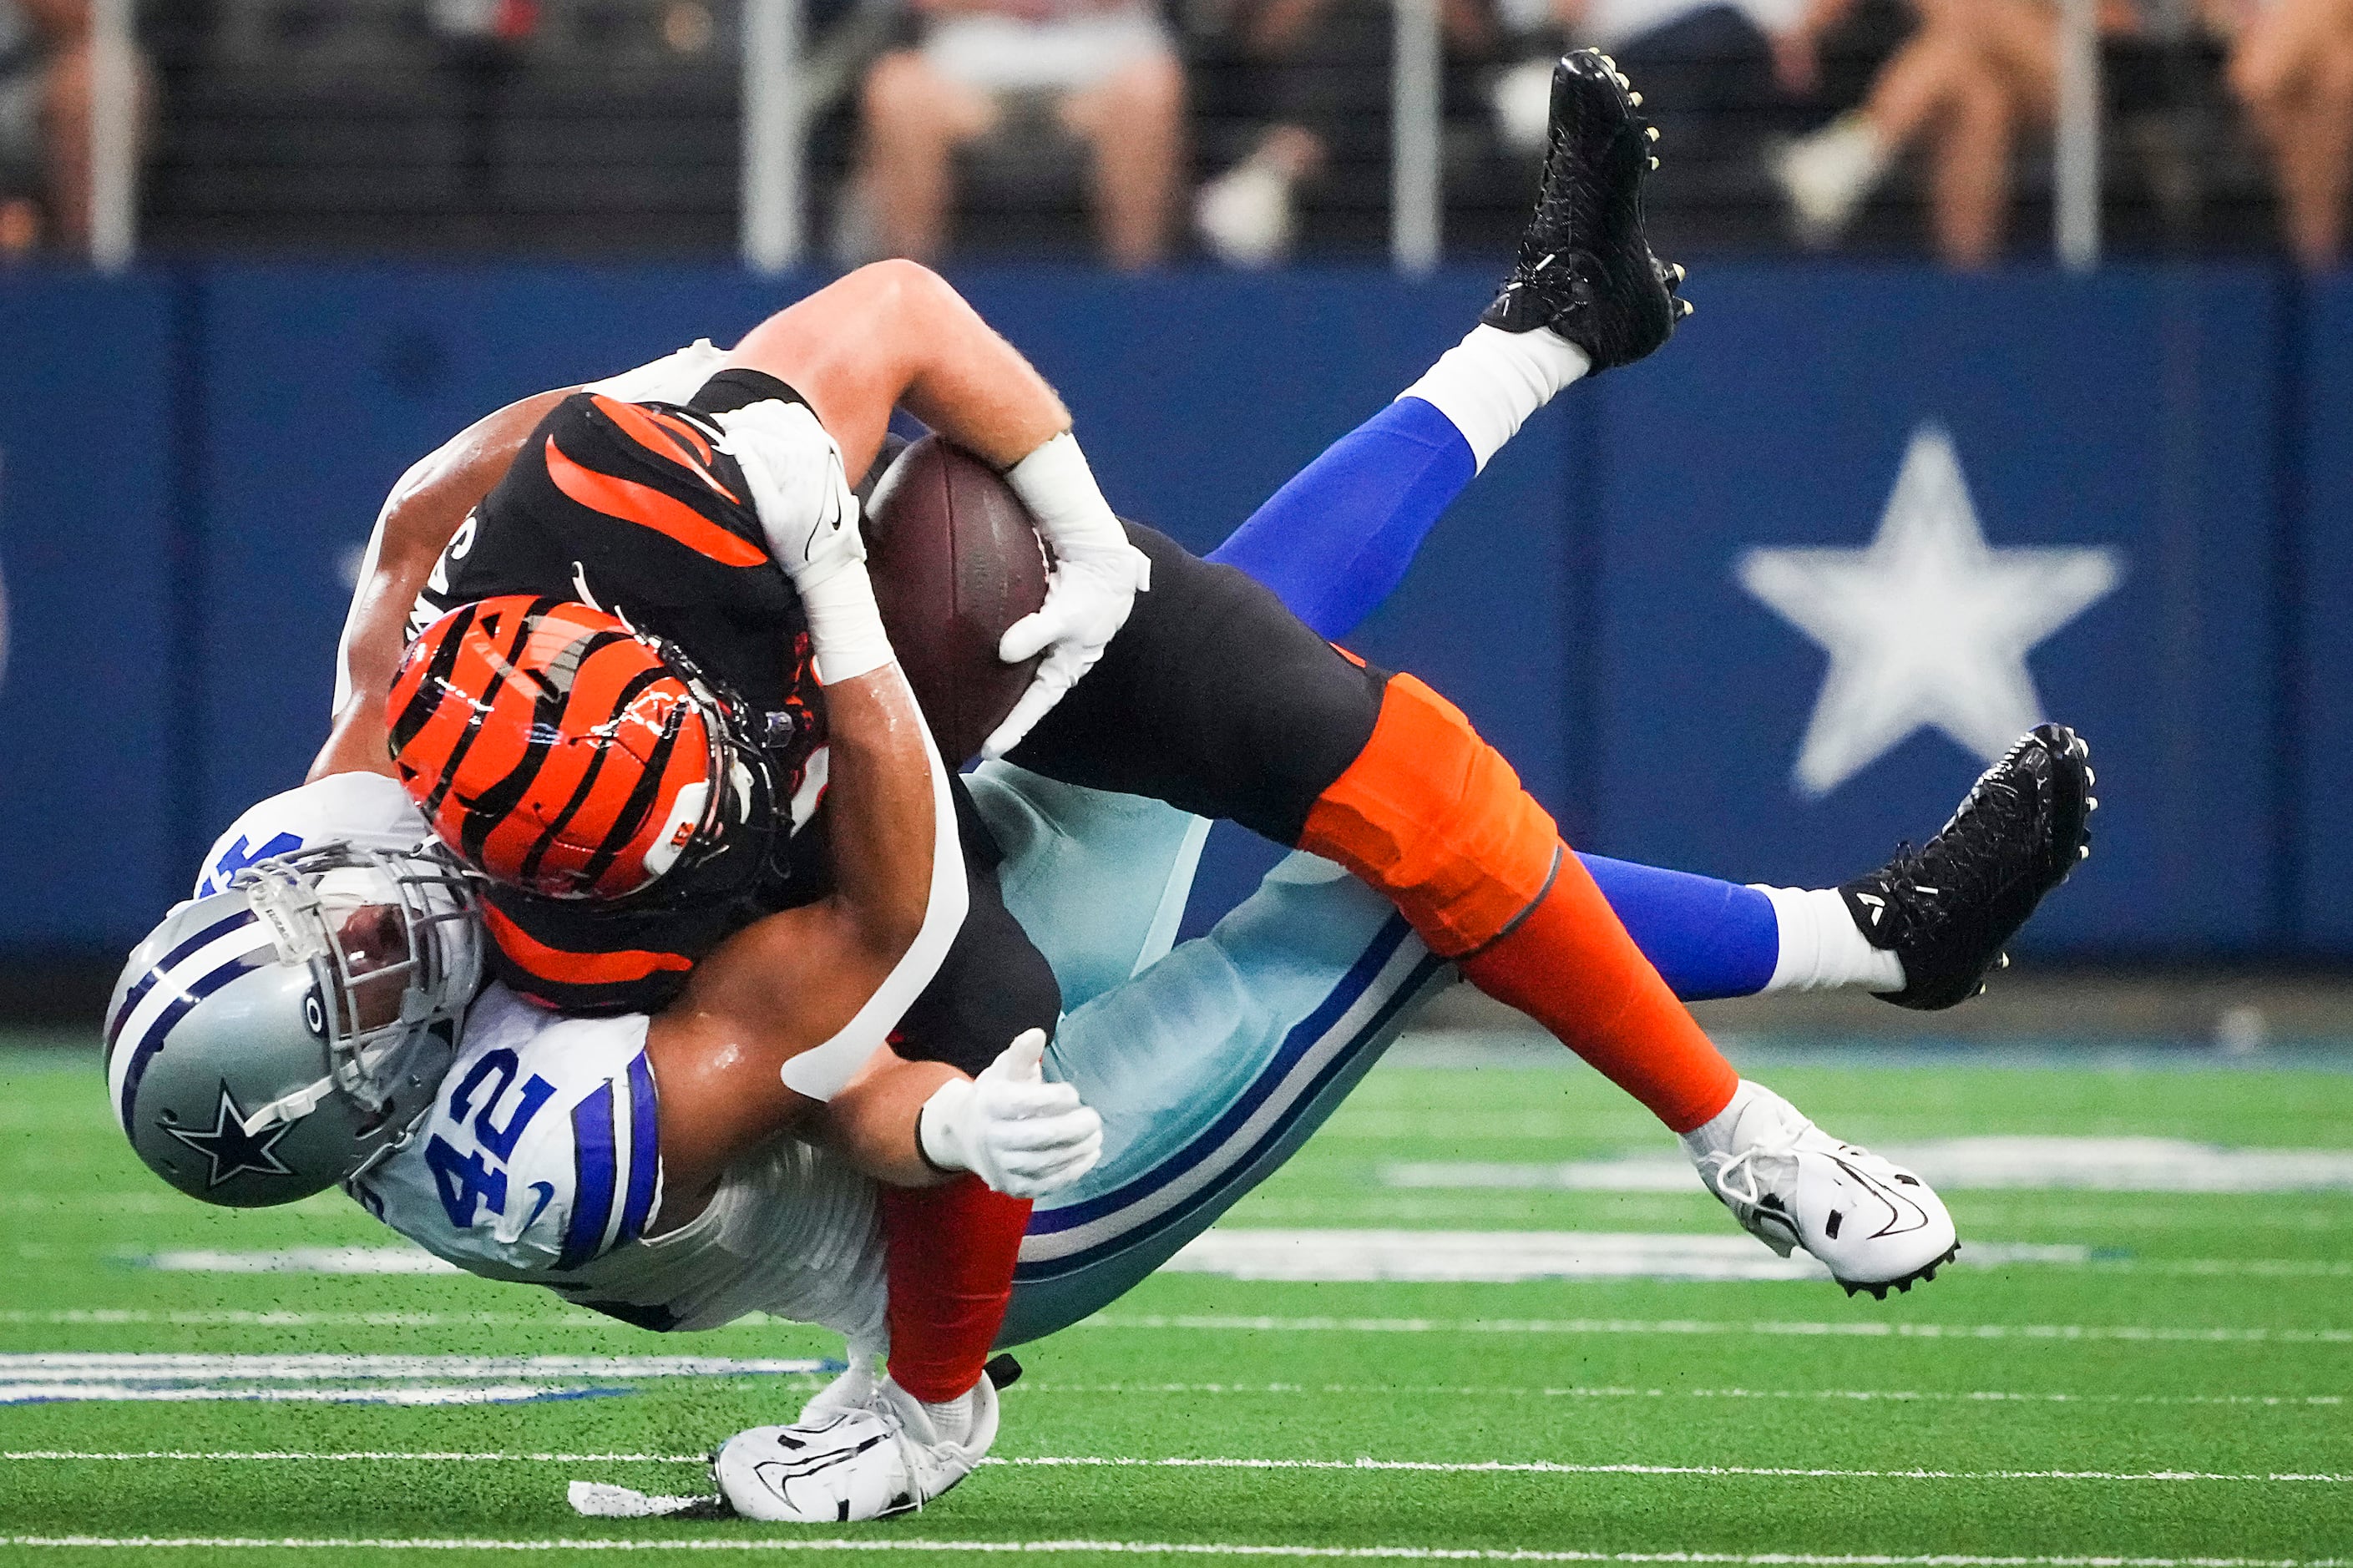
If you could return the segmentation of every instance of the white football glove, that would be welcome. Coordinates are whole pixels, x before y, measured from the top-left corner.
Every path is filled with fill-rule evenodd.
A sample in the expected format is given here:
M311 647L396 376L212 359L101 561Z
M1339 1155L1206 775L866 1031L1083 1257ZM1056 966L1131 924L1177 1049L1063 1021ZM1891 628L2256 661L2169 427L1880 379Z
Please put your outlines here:
M1089 1171L1102 1156L1103 1126L1097 1111L1082 1104L1073 1086L1043 1080L1041 1065L1046 1036L1039 1028L1021 1034L976 1079L951 1079L934 1093L918 1114L917 1137L924 1157L942 1170L973 1172L996 1191L1019 1198L1035 1198L1064 1187Z
M1150 559L1134 546L1106 502L1073 437L1064 431L1007 471L1006 479L1030 513L1054 556L1040 609L1015 623L1002 635L999 659L1018 665L1044 651L1046 656L1029 687L983 745L983 757L994 760L1011 751L1097 661L1109 642L1125 622L1137 593L1149 589Z
M705 337L659 359L584 385L582 391L607 395L624 402L686 405L723 364L726 355Z
M856 499L838 447L806 405L768 398L712 416L726 433L724 447L743 471L771 556L803 593L866 557Z
M1050 574L1047 595L1039 610L1017 622L1004 633L998 652L1001 661L1014 665L1047 650L1031 684L982 748L984 758L998 759L1013 749L1096 662L1128 616L1136 593L1149 585L1149 559L1127 542L1123 533L1112 548L1052 542L1057 563Z

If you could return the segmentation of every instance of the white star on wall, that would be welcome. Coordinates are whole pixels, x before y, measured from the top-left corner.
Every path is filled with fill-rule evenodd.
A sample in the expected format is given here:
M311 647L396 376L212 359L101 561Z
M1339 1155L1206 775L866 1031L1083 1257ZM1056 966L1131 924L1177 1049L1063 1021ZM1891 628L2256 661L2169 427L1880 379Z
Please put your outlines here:
M1921 729L1932 726L1989 763L2043 716L2026 654L2116 587L2123 575L2120 552L2105 548L1990 548L1986 542L1951 440L1941 428L1926 425L1915 433L1874 541L1863 549L1792 548L1750 550L1736 566L1740 584L1826 650L1831 662L1794 769L1795 787L1808 798L1824 796Z

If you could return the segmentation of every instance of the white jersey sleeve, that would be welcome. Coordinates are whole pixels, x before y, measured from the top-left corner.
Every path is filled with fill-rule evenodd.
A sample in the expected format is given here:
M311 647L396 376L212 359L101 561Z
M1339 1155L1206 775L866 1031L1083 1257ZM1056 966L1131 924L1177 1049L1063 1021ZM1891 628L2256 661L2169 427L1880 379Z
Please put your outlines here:
M334 774L267 798L244 811L207 851L191 896L203 897L223 890L236 872L260 860L325 844L347 843L390 851L411 851L427 837L428 827L399 783L370 772Z

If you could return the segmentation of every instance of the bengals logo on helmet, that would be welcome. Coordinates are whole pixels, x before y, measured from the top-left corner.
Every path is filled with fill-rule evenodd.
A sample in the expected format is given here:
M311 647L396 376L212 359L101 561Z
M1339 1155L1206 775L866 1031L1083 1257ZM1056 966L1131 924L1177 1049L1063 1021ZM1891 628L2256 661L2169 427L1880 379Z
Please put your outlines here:
M509 595L462 606L434 621L407 649L390 690L391 750L401 781L443 842L485 876L527 891L564 899L626 897L652 884L681 858L713 853L731 816L744 765L723 706L693 673L617 617L586 604Z

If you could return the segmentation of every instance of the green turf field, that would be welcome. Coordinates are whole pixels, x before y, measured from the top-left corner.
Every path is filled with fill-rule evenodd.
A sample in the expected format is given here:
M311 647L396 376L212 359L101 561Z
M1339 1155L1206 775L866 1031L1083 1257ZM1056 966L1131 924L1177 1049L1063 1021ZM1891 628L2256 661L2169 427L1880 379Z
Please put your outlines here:
M741 1426L787 1418L814 1376L575 1376L627 1393L533 1403L436 1405L142 1398L0 1405L0 1557L21 1563L514 1562L513 1547L657 1546L685 1552L880 1549L929 1562L1017 1549L1059 1561L1114 1553L1787 1562L2353 1560L2353 1191L2159 1194L2035 1189L1952 1194L1966 1244L2040 1244L2038 1260L1952 1270L1908 1298L1850 1300L1827 1282L1283 1283L1164 1273L1098 1320L1026 1350L993 1464L923 1514L833 1541L740 1523L588 1522L565 1506L570 1479L698 1490L697 1454ZM0 1054L0 1344L23 1379L66 1354L823 1357L838 1341L765 1322L670 1341L471 1278L160 1271L137 1261L161 1252L380 1246L393 1239L338 1196L248 1215L200 1210L145 1175L108 1122L94 1054ZM1383 1068L1294 1163L1229 1216L1229 1226L1725 1233L1730 1222L1704 1194L1391 1186L1398 1161L1547 1162L1671 1151L1641 1112L1584 1069ZM2147 1071L1857 1059L1756 1069L1831 1129L1864 1143L1982 1135L2179 1138L2245 1148L2353 1151L2353 1072L2210 1068Z

